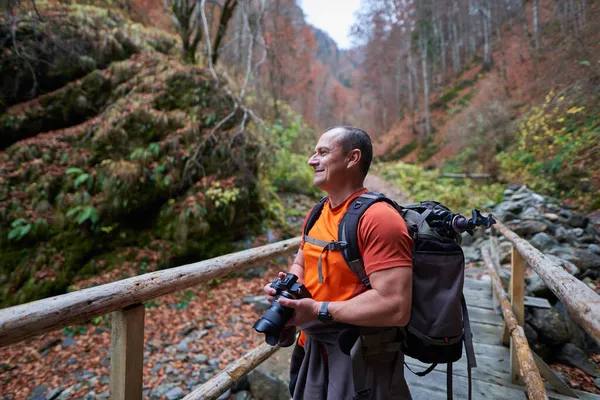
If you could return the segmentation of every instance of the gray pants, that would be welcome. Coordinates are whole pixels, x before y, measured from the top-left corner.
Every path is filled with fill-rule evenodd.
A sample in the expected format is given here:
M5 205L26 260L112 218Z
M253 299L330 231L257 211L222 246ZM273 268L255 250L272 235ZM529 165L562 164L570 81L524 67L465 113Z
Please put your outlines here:
M338 336L343 324L324 324L320 323L303 327L307 337L304 348L296 345L292 357L290 368L290 392L295 400L351 400L356 398L373 400L412 399L404 377L404 356L398 349L396 327L384 330L378 329L375 334L364 330L352 350L353 357L343 352L338 342ZM364 396L355 397L358 389L365 389Z

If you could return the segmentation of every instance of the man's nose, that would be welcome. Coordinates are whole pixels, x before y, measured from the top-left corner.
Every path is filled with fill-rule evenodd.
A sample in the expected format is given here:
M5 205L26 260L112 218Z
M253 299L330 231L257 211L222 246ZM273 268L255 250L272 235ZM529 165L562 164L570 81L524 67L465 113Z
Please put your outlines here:
M309 166L315 167L314 166L318 165L318 160L316 158L316 154L315 154L311 156L308 161Z

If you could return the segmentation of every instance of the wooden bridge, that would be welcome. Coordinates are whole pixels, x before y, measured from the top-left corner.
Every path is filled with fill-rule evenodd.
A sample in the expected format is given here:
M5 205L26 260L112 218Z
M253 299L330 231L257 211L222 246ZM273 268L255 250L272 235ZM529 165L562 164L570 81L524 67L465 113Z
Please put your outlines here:
M534 305L544 307L544 303L524 297L524 272L526 263L532 267L560 300L565 303L570 314L596 342L600 344L600 296L560 267L555 265L534 247L501 224L497 224L498 229L513 245L511 282L508 296L503 288L497 271L499 266L496 239L492 234L488 245L481 250L491 278L491 282L466 279L464 291L473 328L473 336L478 367L473 370L473 399L528 399L567 398L600 399L599 395L570 390L529 347L523 330L525 302L530 302ZM10 345L41 334L86 321L94 317L112 313L112 345L110 387L111 399L118 400L142 399L142 377L144 353L144 302L275 258L296 252L300 243L300 237L184 266L150 273L107 284L0 310L0 347ZM211 379L188 394L184 399L215 399L228 390L239 379L280 349L263 344L228 366ZM436 400L446 398L446 376L444 367L440 366L426 377L420 378L407 371L406 375L414 399ZM453 368L453 398L467 398L467 375L466 362L464 356ZM425 366L407 357L407 363L413 370Z

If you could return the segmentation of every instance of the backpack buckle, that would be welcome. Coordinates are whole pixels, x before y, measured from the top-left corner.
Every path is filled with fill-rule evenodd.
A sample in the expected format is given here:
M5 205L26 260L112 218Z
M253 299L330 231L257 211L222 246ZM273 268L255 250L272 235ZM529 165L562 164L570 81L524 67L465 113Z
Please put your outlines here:
M353 206L356 209L360 208L361 206L362 208L363 203L360 201L356 201Z
M347 247L347 242L343 241L339 241L337 242L332 240L332 241L328 243L326 247L328 249L326 250L335 251L342 250Z

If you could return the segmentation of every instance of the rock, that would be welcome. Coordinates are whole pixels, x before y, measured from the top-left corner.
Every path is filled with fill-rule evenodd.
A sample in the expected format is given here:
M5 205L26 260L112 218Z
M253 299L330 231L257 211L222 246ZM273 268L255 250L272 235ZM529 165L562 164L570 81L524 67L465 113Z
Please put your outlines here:
M159 400L171 390L177 387L177 384L171 383L167 384L164 384L160 385L152 390L150 393L150 399L153 400Z
M574 254L577 260L573 263L583 271L590 269L595 269L600 268L600 254L593 253L587 250L579 249L574 249Z
M47 387L43 385L38 385L33 391L27 398L27 400L46 400L46 395Z
M248 375L248 379L251 391L254 399L267 400L289 400L291 397L289 391L289 367L293 346L281 349L276 353L276 357L271 357L259 366Z
M176 350L179 352L183 353L187 353L189 350L189 344L192 340L193 342L193 338L188 337L183 340L176 345Z
M267 270L267 266L265 265L262 265L258 266L246 269L243 274L244 279L248 280L263 277Z
M105 391L101 393L100 393L97 398L100 399L109 399L110 397L110 393L109 391Z
M519 214L519 218L523 220L536 220L540 219L540 214L535 207L528 207Z
M509 190L514 193L514 191L516 191L520 189L520 188L524 186L520 184L511 184L510 186L509 184L508 190Z
M535 348L535 347L538 342L538 337L537 333L533 327L529 324L525 323L524 329L525 335L529 344L531 348Z
M557 222L559 218L560 217L556 214L552 213L544 213L543 216L546 219L552 222Z
M596 388L600 389L600 378L596 378L594 381L594 386L595 384Z
M97 396L95 392L96 391L90 391L81 399L84 400L96 400Z
M558 300L554 307L557 311L561 319L567 328L570 337L569 341L585 351L589 353L600 353L600 345L595 342L591 337L569 313L565 304Z
M169 400L178 400L184 397L185 397L185 392L178 386L173 388L166 393L165 392L165 397Z
M589 221L589 219L581 214L571 213L570 214L567 218L567 222L570 226L578 228L586 228L587 225Z
M480 260L481 258L479 250L473 247L464 247L463 250L465 261L466 262L474 262Z
M525 278L526 288L528 293L536 297L546 297L551 294L551 290L550 290L542 279L537 273L533 272L531 275ZM508 280L510 283L510 273Z
M217 398L217 400L228 400L231 395L231 391L229 388L227 391Z
M469 234L467 232L463 232L461 236L461 238L462 246L464 247L472 245L473 241L473 237Z
M250 387L247 374L235 381L231 389L233 393L236 393L240 391L245 391L251 388Z
M504 198L509 198L514 194L514 190L508 189L506 189L503 193Z
M61 347L66 348L72 345L77 345L77 341L75 339L68 337L64 339L63 339L61 343Z
M565 325L559 317L558 313L553 309L540 309L534 308L531 312L530 317L527 322L537 331L539 342L552 346L556 346L565 343L569 341L569 335Z
M569 234L569 231L563 227L560 226L556 228L554 235L556 239L562 242L570 242L571 238Z
M589 252L600 255L600 246L596 244L590 244L588 247Z
M220 338L228 338L232 336L233 336L233 332L231 331L225 331L221 334Z
M588 374L596 378L600 378L600 370L592 363L581 349L571 343L567 343L559 348L556 354L557 359L565 363L582 370Z
M551 236L544 232L539 232L534 235L529 241L532 245L542 252L544 252L552 247L558 245L558 241Z
M521 237L529 237L540 232L544 232L548 228L547 225L542 222L533 220L525 220L514 226L509 227Z
M571 275L578 275L580 271L574 264L569 261L553 255L551 254L546 254L546 257L551 260L554 265L558 265L562 267L568 271Z
M193 363L199 364L203 364L207 362L208 361L208 357L206 355L200 354L195 354L197 355L193 355L190 361Z
M236 392L235 395L235 400L245 400L249 398L250 394L245 390L241 390L243 391Z
M218 368L221 361L221 359L219 358L213 358L208 361L209 366L213 367L214 368Z

